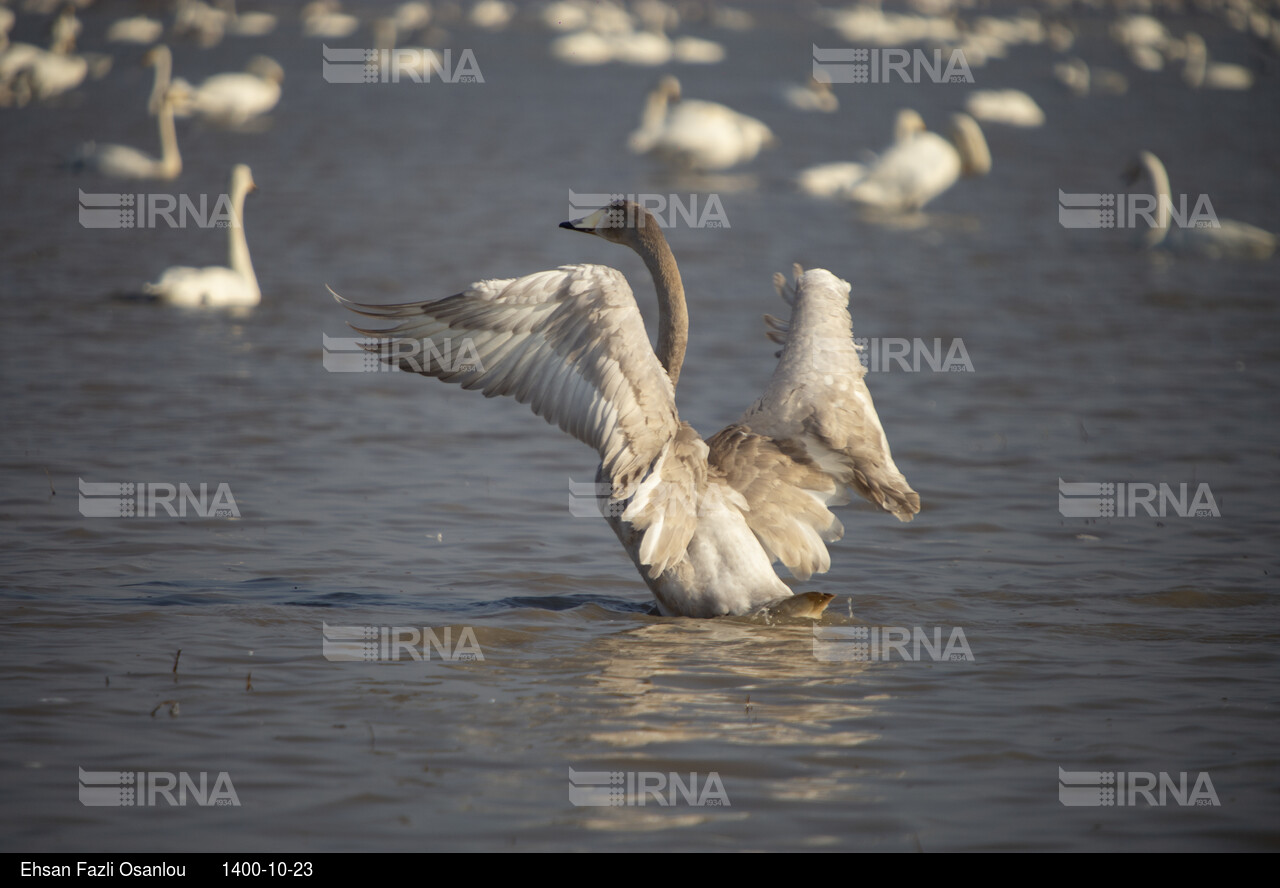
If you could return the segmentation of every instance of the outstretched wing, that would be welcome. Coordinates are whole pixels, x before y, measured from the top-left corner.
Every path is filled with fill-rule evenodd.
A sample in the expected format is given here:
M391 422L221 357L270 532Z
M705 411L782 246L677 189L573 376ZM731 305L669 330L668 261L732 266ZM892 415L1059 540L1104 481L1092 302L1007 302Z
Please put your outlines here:
M713 447L711 461L748 500L747 521L768 551L800 578L829 569L829 557L821 541L839 539L844 529L826 507L846 500L846 486L907 522L920 510L919 497L896 466L864 379L865 373L854 344L848 305L849 285L826 270L812 270L798 277L793 292L778 281L780 294L793 306L790 321L770 320L771 338L785 343L777 367L765 393L738 421L714 440L738 428L736 446ZM753 463L741 457L747 447L768 455L755 461L756 478L745 468Z
M381 306L354 303L334 294L347 308L369 317L399 323L385 330L354 328L366 335L390 340L376 349L400 368L480 391L487 397L505 395L530 405L535 413L597 450L616 503L643 494L628 506L624 519L646 534L645 553L664 568L683 554L695 522L662 518L666 502L659 503L641 484L661 460L680 430L672 383L653 351L631 289L620 272L605 266L576 264L513 279L482 281L457 294L437 301ZM689 510L696 509L696 496L683 496Z

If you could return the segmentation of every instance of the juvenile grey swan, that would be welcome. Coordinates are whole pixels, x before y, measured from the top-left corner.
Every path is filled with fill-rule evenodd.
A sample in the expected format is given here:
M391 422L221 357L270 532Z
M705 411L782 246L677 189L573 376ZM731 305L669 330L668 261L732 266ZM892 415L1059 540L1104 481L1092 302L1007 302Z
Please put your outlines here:
M789 322L769 318L773 339L784 343L777 368L763 396L738 421L705 441L676 414L675 391L687 345L688 317L679 269L655 219L636 203L619 201L561 226L635 249L649 270L658 298L660 326L656 350L651 346L632 291L620 271L601 265L566 265L515 279L482 281L439 301L382 306L358 304L333 295L353 312L398 324L386 330L356 329L365 335L421 343L438 336L473 344L474 361L452 367L388 357L403 369L482 391L486 396L511 395L600 454L597 482L612 493L600 508L651 590L663 615L701 618L759 613L817 618L834 596L820 592L794 596L771 565L779 560L801 581L831 566L825 542L841 538L844 528L827 506L848 502L847 486L906 522L919 511L919 498L897 468L865 382L848 314L849 285L824 269L800 273L791 289L776 275L779 294L793 307Z

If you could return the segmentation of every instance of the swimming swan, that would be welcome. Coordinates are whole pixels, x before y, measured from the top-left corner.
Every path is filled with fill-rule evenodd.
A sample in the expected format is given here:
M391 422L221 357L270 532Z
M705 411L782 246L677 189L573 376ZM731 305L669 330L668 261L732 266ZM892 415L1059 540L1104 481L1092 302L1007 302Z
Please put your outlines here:
M1045 121L1045 114L1031 96L1024 92L1012 89L1004 90L979 90L969 96L966 103L966 109L973 118L983 121L1021 127L1040 127Z
M680 82L673 76L667 74L648 96L639 128L631 134L628 145L634 154L651 154L672 165L696 171L722 170L752 160L762 148L773 144L776 140L769 128L760 121L713 102L682 99Z
M1156 224L1143 234L1143 245L1150 249L1215 258L1267 259L1275 250L1278 236L1252 225L1234 220L1218 218L1216 227L1171 227L1172 215L1172 196L1169 179L1163 163L1150 151L1141 151L1129 170L1127 178L1132 185L1145 174L1157 203L1155 212Z
M174 96L166 91L161 91L158 113L158 126L162 157L156 158L130 146L86 144L72 163L76 168L90 168L109 176L121 178L170 180L178 177L183 169L177 141L174 120ZM144 63L157 66L157 86L152 90L154 100L162 76L167 79L167 67L169 63L169 50L161 45L147 53Z
M157 282L146 284L142 291L162 302L185 307L216 308L257 306L261 300L261 292L251 263L248 245L243 226L243 213L246 194L256 189L250 168L242 163L232 169L229 188L233 216L228 229L229 249L229 267L174 267L167 270Z
M240 126L272 110L280 100L284 70L277 62L267 56L257 55L250 60L244 72L223 73L211 76L194 88L185 80L174 80L170 88L175 96L175 115L182 117L198 115L208 121L230 127Z
M916 211L948 189L962 176L983 176L991 169L991 156L980 126L967 114L955 114L952 118L952 128L948 138L929 131L916 132L907 138L899 138L867 171L865 176L846 190L844 196L856 202L891 211Z
M874 155L867 151L871 158L870 163L852 162L834 162L813 166L801 171L795 179L801 191L817 197L828 198L848 197L849 190L864 178L875 161ZM917 134L927 130L922 117L913 109L901 109L895 119L894 134L895 145L904 143Z
M734 424L705 441L676 414L675 393L687 344L688 318L680 272L656 220L635 202L620 201L560 226L633 248L646 263L659 300L659 330L656 351L650 344L635 298L620 271L601 265L567 265L516 279L483 281L439 301L380 306L338 301L364 316L398 323L386 331L355 328L364 335L419 342L446 337L472 344L469 363L450 366L397 359L402 369L480 390L487 396L510 395L598 452L602 461L596 476L601 509L652 592L661 614L701 617L762 612L817 618L834 595L813 593L795 597L771 566L779 560L801 581L831 566L824 542L841 538L844 528L827 506L847 502L846 486L907 522L919 511L919 499L896 466L864 380L848 312L849 285L823 269L804 272L789 290L777 275L779 294L793 307L789 322L768 318L774 340L786 343L765 394Z

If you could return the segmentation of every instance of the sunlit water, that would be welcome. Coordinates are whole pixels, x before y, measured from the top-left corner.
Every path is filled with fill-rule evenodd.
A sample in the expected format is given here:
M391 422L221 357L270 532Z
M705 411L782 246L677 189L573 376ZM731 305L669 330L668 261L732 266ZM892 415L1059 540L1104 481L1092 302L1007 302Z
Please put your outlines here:
M1119 192L1124 165L1143 147L1163 157L1177 192L1208 193L1218 214L1280 230L1276 59L1250 93L1191 92L1174 71L1130 74L1127 96L1075 98L1051 78L1052 51L1030 46L975 71L976 85L1027 89L1049 116L1042 130L986 127L996 166L988 179L963 182L912 220L882 224L794 192L794 171L884 146L897 108L910 104L936 127L962 105L968 85L843 86L839 114L801 115L782 106L774 89L809 73L812 44L843 46L835 32L780 14L752 32L697 30L729 47L724 65L678 68L687 95L724 101L769 123L780 143L735 181L674 179L622 150L654 71L616 66L571 70L548 58L549 33L527 23L495 34L455 25L450 46L472 49L485 83L341 85L322 80L319 48L287 21L272 38L175 49L177 73L195 81L265 50L285 64L284 98L265 133L178 123L186 170L174 183L136 185L59 170L55 161L89 137L156 150L140 50L119 49L111 75L49 105L1 112L0 273L4 329L3 550L0 846L6 850L857 849L1273 849L1280 838L1277 737L1277 399L1280 389L1278 262L1157 261L1134 250L1128 232L1062 229L1056 192ZM759 315L785 312L768 279L796 261L849 279L856 335L962 342L973 372L875 372L868 379L899 464L924 503L908 526L861 503L847 509L831 572L797 586L837 594L823 626L961 630L972 659L820 660L810 626L665 619L648 614L650 596L604 523L570 514L568 481L591 481L596 456L522 407L405 374L325 372L321 337L350 334L325 285L360 301L442 298L471 282L588 260L622 268L652 325L651 289L638 260L622 249L560 230L572 191L718 196L729 227L668 230L690 297L692 346L678 392L682 416L707 435L736 418L763 389L774 363ZM222 230L89 230L78 224L78 190L220 194L232 162L250 163L261 190L250 196L245 222L265 302L245 315L177 311L111 300L176 265L226 262ZM87 807L77 801L77 769L228 774L240 806ZM1220 517L1062 518L1058 480L1208 485ZM240 518L83 518L78 481L228 485ZM1060 800L1058 770L1209 774L1219 805L1067 807ZM340 662L324 657L322 625L445 629L471 659ZM574 806L569 769L669 781L672 773L724 791L720 806L624 794L624 806ZM1124 69L1101 13L1089 13L1073 53ZM1226 55L1244 39L1205 17L1168 20L1175 31L1194 26ZM88 11L81 46L99 51L107 14Z

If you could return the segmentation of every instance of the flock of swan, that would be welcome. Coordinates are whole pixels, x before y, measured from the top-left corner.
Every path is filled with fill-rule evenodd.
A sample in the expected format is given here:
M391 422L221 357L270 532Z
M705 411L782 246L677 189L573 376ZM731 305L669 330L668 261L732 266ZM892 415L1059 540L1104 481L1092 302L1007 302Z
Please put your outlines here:
M790 310L787 319L767 317L770 337L783 345L765 393L734 423L705 440L677 415L675 396L690 332L681 273L657 220L643 207L621 199L560 227L627 247L644 260L658 304L657 346L651 346L633 292L620 271L602 265L568 265L511 279L480 281L447 298L399 305L368 305L334 296L352 311L393 326L355 329L383 341L464 338L475 347L475 362L453 367L404 363L400 367L493 396L510 396L598 452L603 513L665 615L820 617L832 595L794 593L773 568L779 562L799 581L832 567L827 544L842 537L843 525L831 510L857 494L905 523L920 511L920 498L896 466L851 335L850 285L826 269L796 270L792 283L776 275L775 286ZM1039 127L1047 117L1035 99L1020 90L973 90L942 131L932 131L913 109L899 110L891 140L878 154L809 167L794 178L800 192L891 213L916 213L961 179L990 174L993 156L981 125ZM145 15L115 21L105 32L106 41L148 46L144 62L155 70L151 94L139 107L155 118L159 155L128 146L86 143L70 162L78 171L123 179L171 181L184 174L176 120L192 117L250 135L281 100L284 69L268 56L253 55L244 71L215 74L196 85L174 75L174 53L161 41L167 25ZM557 0L538 7L543 24L558 33L547 52L565 65L713 65L727 58L724 45L692 35L670 36L680 26L680 10L660 0L638 0L629 8L610 0ZM717 102L686 97L679 79L667 71L645 98L625 148L675 169L700 174L748 165L780 141L768 124ZM863 7L817 13L816 19L848 40L873 45L935 45L962 49L975 67L1003 56L1011 46L1045 42L1064 54L1075 39L1069 28L1031 16L981 17L963 29L953 16L899 15ZM110 58L74 53L80 24L70 4L51 20L49 49L7 41L15 13L0 5L0 106L49 101L110 70ZM230 168L227 266L169 268L141 291L156 301L193 309L251 307L262 301L244 225L245 198L256 188L251 168L240 162ZM1177 39L1151 15L1118 18L1111 34L1141 71L1180 63L1185 88L1250 89L1252 72L1210 59L1204 41L1194 32ZM1223 258L1267 258L1276 247L1274 234L1224 219L1217 228L1173 228L1169 216L1170 178L1158 157L1144 150L1130 169L1161 200L1157 223L1144 237L1146 249ZM277 15L179 0L170 34L209 47L228 35L261 36L278 27ZM448 37L430 3L409 1L369 23L375 47L392 49L404 35L420 33L437 46ZM300 32L307 38L336 39L355 35L366 24L331 0L314 0L302 9ZM832 83L815 76L803 84L778 85L776 98L793 112L835 114L842 106ZM1077 95L1127 90L1125 77L1073 58L1053 66L1053 74ZM505 0L477 0L464 18L473 27L494 31L511 25L521 10ZM717 6L705 14L725 28L752 27L751 14ZM1264 28L1280 48L1280 24L1267 17Z

